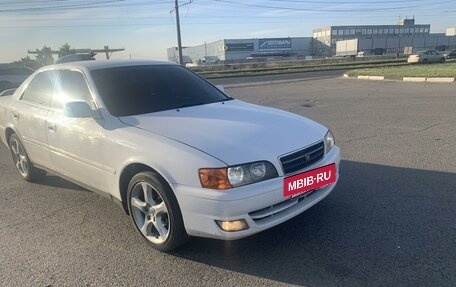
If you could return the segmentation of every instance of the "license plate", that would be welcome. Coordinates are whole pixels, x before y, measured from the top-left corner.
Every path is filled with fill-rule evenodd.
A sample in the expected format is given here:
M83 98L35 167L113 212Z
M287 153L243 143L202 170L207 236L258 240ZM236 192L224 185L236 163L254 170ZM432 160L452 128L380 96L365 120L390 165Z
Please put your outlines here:
M335 183L336 177L336 164L331 164L326 166L325 166L309 171L285 178L284 181L284 190L283 194L285 198L292 197L298 195L303 194L312 190L317 189L330 184Z

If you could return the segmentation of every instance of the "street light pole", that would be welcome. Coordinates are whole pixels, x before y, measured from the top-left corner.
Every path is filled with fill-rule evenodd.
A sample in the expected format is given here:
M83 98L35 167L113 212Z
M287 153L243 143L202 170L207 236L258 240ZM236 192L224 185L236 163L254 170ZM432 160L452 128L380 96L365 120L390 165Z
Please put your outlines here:
M177 34L178 46L178 50L179 64L182 65L183 65L182 45L181 40L180 22L179 17L179 7L178 0L175 0L175 10L176 18Z

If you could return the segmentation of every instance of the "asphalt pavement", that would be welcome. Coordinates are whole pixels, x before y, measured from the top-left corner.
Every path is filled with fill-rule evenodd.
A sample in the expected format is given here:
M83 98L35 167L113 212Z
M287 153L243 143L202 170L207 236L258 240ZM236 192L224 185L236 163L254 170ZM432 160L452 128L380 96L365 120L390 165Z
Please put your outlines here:
M456 142L456 96L454 84L438 84L364 81L326 77L295 82L226 89L230 95L248 102L284 109L317 120L331 128L342 151L339 183L334 192L323 201L297 217L274 228L245 239L229 242L197 238L170 254L161 253L148 247L132 227L129 219L118 206L106 199L54 176L49 176L37 184L19 180L6 147L0 147L0 285L7 286L326 286L456 286ZM231 79L217 82L227 84Z

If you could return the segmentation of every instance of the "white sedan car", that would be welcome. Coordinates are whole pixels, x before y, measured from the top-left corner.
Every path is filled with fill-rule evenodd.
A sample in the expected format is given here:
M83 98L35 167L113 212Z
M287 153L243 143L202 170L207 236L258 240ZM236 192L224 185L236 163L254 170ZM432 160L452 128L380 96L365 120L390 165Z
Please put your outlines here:
M198 75L177 64L145 61L90 61L61 64L42 68L29 77L12 95L0 97L0 138L9 148L18 173L24 180L33 181L51 171L90 190L104 194L118 203L130 216L134 226L142 237L156 249L164 251L170 250L185 242L190 235L229 240L246 237L281 223L299 214L324 198L334 189L339 176L340 152L330 131L323 126L304 117L278 110L250 104L231 98Z

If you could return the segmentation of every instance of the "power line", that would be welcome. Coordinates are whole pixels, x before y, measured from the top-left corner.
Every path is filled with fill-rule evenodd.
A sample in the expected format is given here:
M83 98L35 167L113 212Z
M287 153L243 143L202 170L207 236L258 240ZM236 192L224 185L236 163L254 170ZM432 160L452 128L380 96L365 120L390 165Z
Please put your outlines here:
M0 2L0 5L6 5L4 6L11 5L17 5L25 7L32 5L41 5L42 3L59 4L64 3L68 3L68 5L73 4L85 4L90 5L88 4L93 4L93 2L82 1L68 0L35 0L33 1L22 1L4 2ZM147 1L142 1L142 3L136 3L132 2L135 0L122 0L122 2L129 2L134 5L135 4L140 4L144 3L144 4L156 2L164 2L166 1L159 0L151 1L153 0ZM27 4L28 5L23 5L23 4ZM169 2L171 1L167 1L165 2ZM73 2L75 3L70 3Z
M45 28L60 29L65 28L104 27L132 27L139 26L137 27L146 26L175 26L175 23L168 22L170 23L135 23L113 24L99 24L61 25L25 25L17 26L19 25L11 26L0 26L0 29L41 29ZM228 25L226 24L237 25L251 24L253 25L276 24L298 24L313 23L311 21L300 20L302 21L278 21L274 22L266 21L251 22L247 21L225 22L185 22L185 25L189 26L200 25ZM374 23L370 25L375 25Z
M369 4L402 3L413 3L409 0L387 1L373 1L369 2L351 1L334 2L328 1L296 0L267 0L267 1L276 3L301 4L312 4L321 3L343 5L363 4L356 8L345 9L339 8L318 8L302 7L302 5L295 7L279 5L272 5L256 4L226 0L201 0L195 3L202 5L205 3L212 5L215 3L242 6L252 8L257 8L281 10L286 10L309 12L372 12L377 12L407 9L414 8L412 9L422 8L435 5L450 3L456 3L454 0L448 0L429 3L427 0L416 0L412 2L426 2L407 6L390 6L377 7L365 6ZM165 0L138 2L133 2L126 0L108 0L93 2L89 2L69 3L68 0L42 0L44 1L27 2L28 4L45 3L61 3L65 2L67 4L60 5L32 7L28 6L2 9L0 13L5 12L11 13L26 12L44 12L64 10L97 9L102 8L128 7L133 7L153 5L172 4L172 0ZM22 3L26 3L25 1L8 4ZM6 4L6 2L0 2L0 4ZM108 7L102 4L110 4ZM450 9L455 7L445 7Z
M130 16L126 17L87 17L65 18L26 18L22 18L18 20L26 22L55 21L93 21L116 20L123 20L127 21L134 20L139 20L170 19L166 16ZM198 19L202 20L211 19L266 19L270 20L283 19L287 19L306 20L313 19L311 15L301 16L253 16L247 15L243 16L237 15L221 15L205 16L201 16L193 15L195 16L180 17L183 19ZM367 14L358 16L358 18L380 18L384 19L386 17L382 15L369 15ZM438 16L442 15L442 11L438 13L426 14L417 14L414 16L425 17L434 16ZM331 17L331 19L346 19L346 15L336 15ZM456 10L450 10L448 11L443 11L443 13L455 13ZM10 19L0 19L0 21L6 21L10 22ZM316 17L321 18L318 14Z
M122 2L126 0L107 0L105 1L93 2L76 4L72 4L57 6L36 7L16 8L4 9L0 10L0 12L14 12L33 11L39 11L54 10L70 8L85 8L92 7L95 5L107 4L117 2Z
M339 5L356 4L364 4L362 5L371 4L389 4L404 3L408 3L410 4L418 2L428 2L428 0L403 0L381 1L368 1L370 2L362 1L339 1L335 2L331 1L319 1L297 0L267 0L265 1L280 3L286 3L307 4L335 4Z
M37 6L25 6L18 8L9 8L1 9L0 13L5 12L11 13L24 12L47 12L51 11L72 10L93 9L100 8L107 9L105 8L124 7L133 7L142 6L170 4L170 1L157 1L153 2L149 1L137 3L126 3L125 4L126 0L106 0L102 1L97 1L81 3L65 4L66 5L41 6L35 7ZM104 4L110 4L108 7ZM124 3L118 3L122 1ZM65 1L61 0L59 1Z
M189 17L183 18L187 23L192 24L192 22L187 20L208 20L207 24L218 23L234 23L231 21L221 21L215 22L211 20L225 19L240 19L251 20L253 21L235 22L238 23L292 23L311 22L317 18L307 16L305 17L301 16L297 17L273 17L259 16L255 17L243 16L215 16L202 18L198 16L193 17ZM55 18L31 19L21 19L22 22L38 22L61 21L94 21L117 20L121 21L148 20L158 20L169 19L169 17L132 17L128 18L110 17L104 18L75 18L71 19ZM358 17L358 19L385 19L385 16L377 15L366 15ZM414 16L425 17L438 16L442 13L438 13L434 14L418 14ZM146 23L126 23L123 25L154 25L154 23ZM331 17L331 19L346 19L346 16L339 17L335 16ZM447 13L456 13L456 9L452 11L448 11ZM10 20L0 20L0 21L10 22ZM49 24L49 26L54 26L54 24ZM119 26L123 24L115 24ZM266 21L260 21L262 20L268 20Z
M203 15L200 14L186 17L182 17L187 25L214 24L234 24L233 22L213 21L207 23L186 21L195 19L202 20L217 19L246 19L251 21L243 22L235 21L238 23L247 23L251 24L264 23L301 23L316 17L320 18L320 15L308 14L301 16L288 16L290 15L270 16L240 15L237 10L235 15L215 15L207 13ZM146 5L168 5L175 1L165 1L161 0L155 1L138 1L134 2L126 0L107 0L90 2L82 1L74 2L70 3L71 0L44 0L42 1L35 1L32 3L39 2L66 3L65 5L46 7L28 7L16 8L22 11L32 11L29 9L41 9L45 11L50 8L56 9L77 10L84 8L106 8L105 3L110 3L109 7L120 7L129 6L136 7ZM169 19L168 17L152 16L137 16L125 17L123 13L120 17L95 17L53 18L25 19L21 17L2 19L0 21L22 21L26 22L53 21L93 21L114 20L121 21ZM300 8L285 6L267 6L260 4L252 4L230 0L198 0L194 2L189 1L195 4L214 7L214 3L233 5L241 5L247 7L256 9L261 7L264 8L280 10L287 9L297 10L303 12L309 12L307 8ZM377 9L364 7L361 9L351 8L350 12L364 12L357 18L366 18L370 19L377 18L385 18L385 16L377 14ZM415 11L415 15L419 17L434 16L439 16L446 13L455 13L456 10L446 10L431 14L430 13L420 14ZM435 2L413 5L422 9L426 9L424 6L429 5L436 5L449 2L456 2L447 0ZM139 24L131 23L119 25L95 25L100 27L105 26L117 26L156 25L158 24L144 23ZM304 3L312 3L317 1L309 0L284 0L280 2ZM321 12L325 11L338 12L348 12L344 10L338 9L316 10L314 9L310 12ZM345 19L347 15L339 15L331 15L331 19ZM358 1L343 1L338 3L349 4L362 3ZM392 7L388 6L381 9L401 9L401 7ZM3 28L11 28L15 27L20 28L29 26L3 26ZM61 27L76 27L79 25L58 25ZM0 10L0 12L12 11L11 9ZM279 2L278 0L266 0L270 2ZM397 2L412 2L410 1L398 0ZM324 1L322 3L334 3L336 2ZM455 7L445 7L445 9L452 9ZM268 21L260 21L260 19L268 19ZM296 21L289 21L292 19L296 19ZM41 27L51 27L49 26L38 26ZM377 3L375 1L367 3ZM5 2L0 2L0 4L5 4ZM384 3L393 3L389 1ZM87 26L96 26L92 24ZM414 0L416 2L422 0ZM283 19L287 21L279 21ZM427 11L431 10L427 8Z
M72 1L70 0L35 0L37 1L33 1L33 3L30 1L23 1L5 2L0 2L0 5L9 5L26 4L33 4L50 3L63 2Z
M335 8L331 9L323 8L319 9L311 8L293 7L287 6L271 6L267 5L246 3L227 0L208 0L208 1L220 3L230 4L248 7L255 8L259 8L281 10L299 11L320 12L340 12L344 13L349 12L360 12L385 11L397 10L408 9L435 5L449 3L454 3L454 0L449 0L441 1L433 3L417 4L408 6L388 7L376 8L369 8L365 7L359 10L352 9L354 8L346 9ZM336 2L332 4L337 4Z

